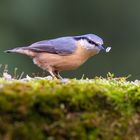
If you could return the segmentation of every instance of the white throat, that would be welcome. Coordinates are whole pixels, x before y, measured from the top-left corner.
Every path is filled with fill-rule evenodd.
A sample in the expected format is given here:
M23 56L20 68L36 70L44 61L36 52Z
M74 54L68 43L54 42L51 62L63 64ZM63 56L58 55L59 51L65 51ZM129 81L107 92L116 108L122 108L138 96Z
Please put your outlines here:
M88 50L95 49L95 45L91 44L86 40L85 39L81 39L80 41L79 39L79 42L81 46L82 47Z

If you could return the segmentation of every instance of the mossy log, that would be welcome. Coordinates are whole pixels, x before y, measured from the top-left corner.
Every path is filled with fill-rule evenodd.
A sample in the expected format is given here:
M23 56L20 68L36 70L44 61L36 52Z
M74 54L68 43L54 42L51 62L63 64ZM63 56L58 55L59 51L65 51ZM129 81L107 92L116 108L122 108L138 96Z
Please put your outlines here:
M27 81L17 80L7 81L0 77L0 140L139 140L140 138L140 81L128 81L124 78L96 78L92 80L86 79L77 80L75 79L68 80L67 82L63 82L59 80L31 80Z

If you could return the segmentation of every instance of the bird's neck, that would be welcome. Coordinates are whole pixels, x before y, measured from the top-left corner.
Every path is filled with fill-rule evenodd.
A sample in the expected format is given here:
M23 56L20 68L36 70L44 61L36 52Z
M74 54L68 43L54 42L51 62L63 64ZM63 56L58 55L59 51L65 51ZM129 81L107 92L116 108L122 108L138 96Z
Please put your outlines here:
M78 46L76 51L75 54L82 59L83 59L87 60L88 58L97 54L98 53L97 50L89 50L85 48L83 48L80 44L79 42L77 45Z

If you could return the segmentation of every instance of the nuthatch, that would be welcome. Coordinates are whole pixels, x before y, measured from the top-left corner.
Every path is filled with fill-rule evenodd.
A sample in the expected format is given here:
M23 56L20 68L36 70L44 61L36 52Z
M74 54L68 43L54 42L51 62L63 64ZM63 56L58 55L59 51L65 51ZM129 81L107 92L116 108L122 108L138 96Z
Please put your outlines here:
M61 79L62 78L59 74L60 71L76 69L77 68L81 65L90 57L95 55L99 53L100 50L104 50L106 49L102 46L103 44L103 40L99 37L97 35L91 34L85 34L87 35L74 36L70 36L62 37L54 39L41 41L34 43L26 47L23 47L15 48L11 50L7 50L4 52L10 53L12 53L11 52L24 54L32 57L33 59L34 64L38 65L38 66L44 70L46 70L50 73L52 77ZM112 47L108 47L105 52L109 52L109 51L111 48Z

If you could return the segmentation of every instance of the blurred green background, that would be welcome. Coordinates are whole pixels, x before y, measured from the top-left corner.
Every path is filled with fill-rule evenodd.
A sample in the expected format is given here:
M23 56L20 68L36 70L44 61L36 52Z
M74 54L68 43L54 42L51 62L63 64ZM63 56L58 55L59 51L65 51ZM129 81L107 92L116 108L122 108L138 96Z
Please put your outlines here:
M14 48L14 47L25 46L37 41L54 38L62 36L73 35L77 35L89 33L93 33L98 35L103 38L106 46L112 46L112 49L110 53L101 53L90 59L83 65L79 69L72 71L63 72L61 75L64 77L75 77L80 78L84 73L86 77L91 78L95 76L105 76L107 72L111 72L118 76L125 76L131 74L131 79L139 79L140 77L140 20L140 0L116 0L118 1L109 0L105 1L101 0L46 0L0 0L0 64L8 64L9 72L12 73L14 68L18 66L18 72L20 73L23 71L27 74L31 75L33 73L42 73L42 70L33 64L31 59L27 56L16 54L7 54L3 53L4 50Z

